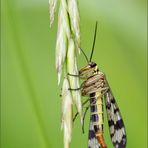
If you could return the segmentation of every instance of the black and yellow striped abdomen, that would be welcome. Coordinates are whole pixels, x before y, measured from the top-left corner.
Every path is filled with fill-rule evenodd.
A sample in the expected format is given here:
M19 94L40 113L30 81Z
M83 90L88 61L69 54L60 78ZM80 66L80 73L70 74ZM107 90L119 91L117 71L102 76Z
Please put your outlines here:
M94 125L94 129L96 133L99 131L103 131L103 104L102 100L103 102L102 98L97 96L98 93L94 93L90 95L91 99L90 97L90 108L91 120L92 120Z
M97 139L100 144L101 148L107 148L107 147L104 140L103 133L103 123L104 125L103 121L104 123L103 110L103 100L101 96L101 93L99 92L95 92L97 93L90 94L90 106L91 104L90 109L91 118L94 129L95 134Z

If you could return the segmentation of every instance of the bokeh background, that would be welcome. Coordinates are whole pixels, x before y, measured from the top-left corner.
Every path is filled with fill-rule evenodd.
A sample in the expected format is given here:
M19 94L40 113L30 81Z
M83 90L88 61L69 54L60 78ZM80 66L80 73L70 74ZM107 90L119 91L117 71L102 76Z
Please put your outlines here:
M57 14L52 28L49 27L49 19L48 0L2 0L1 10L1 28L2 37L1 40L1 67L2 71L1 76L1 82L2 86L1 95L1 148L63 148L63 136L60 127L61 107L60 109L61 100L59 96L60 92L60 88L57 84L57 75L55 69L55 48L57 24ZM147 94L147 53L146 49L147 43L147 13L146 0L112 0L108 1L98 0L81 0L79 3L81 18L81 46L89 56L90 54L93 38L95 22L97 19L99 23L95 51L93 58L99 66L100 70L106 73L109 82L122 113L126 127L127 137L127 148L147 148ZM74 124L73 129L71 148L87 148L89 117L89 111L85 120L85 134L82 134L79 117ZM105 117L105 132L106 142L109 148L113 148L109 135L107 122ZM79 67L86 64L82 53L78 59Z

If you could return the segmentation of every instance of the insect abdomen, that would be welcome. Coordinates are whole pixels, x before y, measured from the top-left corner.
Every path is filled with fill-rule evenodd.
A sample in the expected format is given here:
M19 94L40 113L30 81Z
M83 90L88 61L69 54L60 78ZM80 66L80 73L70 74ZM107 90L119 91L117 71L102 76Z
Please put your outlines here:
M95 97L91 97L90 100L90 105L91 119L93 123L95 134L97 139L100 144L101 148L107 148L107 147L104 140L103 133L103 104L102 100L103 101L101 97L98 97L102 94L101 93L97 92L92 94L89 96L93 96Z

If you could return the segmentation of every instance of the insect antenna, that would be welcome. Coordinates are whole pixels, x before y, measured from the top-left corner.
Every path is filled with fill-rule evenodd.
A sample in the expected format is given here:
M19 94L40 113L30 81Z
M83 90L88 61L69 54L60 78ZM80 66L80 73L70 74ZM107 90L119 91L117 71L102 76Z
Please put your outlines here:
M80 49L84 56L87 62L88 64L89 62L88 57L87 56L82 48L80 48Z
M89 61L91 62L94 50L95 44L96 39L97 27L98 22L96 20L95 30L93 43L92 49L90 57L90 60Z

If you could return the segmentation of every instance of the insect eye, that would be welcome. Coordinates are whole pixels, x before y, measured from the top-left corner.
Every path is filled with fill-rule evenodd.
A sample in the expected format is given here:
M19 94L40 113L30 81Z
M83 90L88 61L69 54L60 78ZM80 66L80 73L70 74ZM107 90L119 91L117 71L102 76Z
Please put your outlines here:
M92 62L90 64L91 68L95 67L96 65L96 63Z

